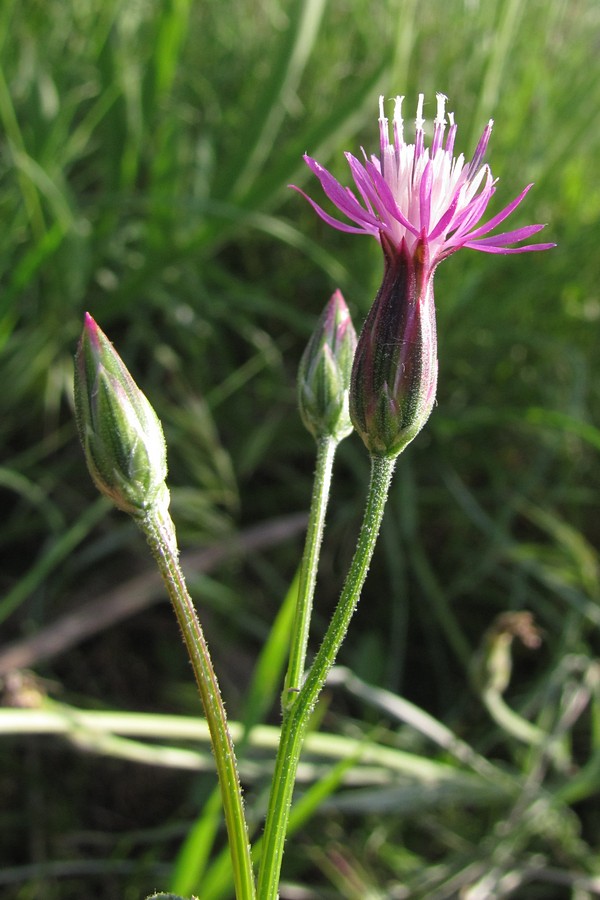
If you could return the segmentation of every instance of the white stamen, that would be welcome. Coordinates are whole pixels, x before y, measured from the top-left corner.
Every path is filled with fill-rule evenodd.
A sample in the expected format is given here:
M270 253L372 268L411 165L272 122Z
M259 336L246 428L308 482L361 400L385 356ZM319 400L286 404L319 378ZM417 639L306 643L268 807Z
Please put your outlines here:
M379 117L381 121L385 121L384 108L384 96L380 94L379 101L379 113L380 113Z
M440 93L436 93L437 105L437 112L435 120L435 124L442 126L445 124L445 107L447 99L446 95Z
M418 102L417 113L415 121L415 125L417 130L422 130L425 123L423 116L424 94L419 94L419 98Z
M405 96L398 96L395 98L394 115L394 122L397 123L401 131L403 125L402 108L402 104Z
M404 139L403 132L402 104L404 99L404 96L397 95L395 99L394 114L394 132L396 145L398 146L402 144Z

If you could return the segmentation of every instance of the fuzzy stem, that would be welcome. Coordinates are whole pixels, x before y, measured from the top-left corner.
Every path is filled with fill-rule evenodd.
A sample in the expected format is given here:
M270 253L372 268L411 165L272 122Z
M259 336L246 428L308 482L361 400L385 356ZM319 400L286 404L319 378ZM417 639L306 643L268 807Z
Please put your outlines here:
M367 573L379 531L395 463L394 459L373 456L370 482L366 506L355 553L337 606L320 648L294 703L284 716L266 820L257 889L260 900L277 900L284 844L289 817L296 773L303 741L311 714L345 636L352 616L356 608Z
M326 511L329 495L333 463L338 441L330 437L325 437L318 441L316 467L308 526L300 573L296 611L291 635L289 660L282 698L282 708L285 713L295 702L303 680L314 592L317 573L319 554L322 541Z
M192 666L201 698L210 734L220 786L231 856L236 900L254 900L256 894L245 815L235 753L228 727L226 714L216 676L198 617L178 562L178 552L174 526L167 510L152 509L145 517L136 520L146 537L170 596Z

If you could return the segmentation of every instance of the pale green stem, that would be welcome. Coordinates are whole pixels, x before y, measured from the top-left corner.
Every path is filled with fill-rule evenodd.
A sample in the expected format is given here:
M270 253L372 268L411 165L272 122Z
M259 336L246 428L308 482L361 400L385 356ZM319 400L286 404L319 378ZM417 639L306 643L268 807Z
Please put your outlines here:
M352 616L356 608L369 566L379 531L395 463L393 459L373 457L371 475L366 507L355 553L337 606L320 648L294 703L284 716L266 820L257 889L260 900L277 900L284 845L299 758L309 719L345 636Z
M563 771L570 761L558 738L536 725L525 719L509 707L499 691L489 688L482 692L482 699L490 715L504 731L529 746L542 748Z
M506 732L525 744L536 746L540 746L549 740L550 736L541 729L516 713L508 706L498 690L488 689L482 693L482 699L488 711L497 724Z
M143 518L136 519L148 541L170 596L194 672L205 713L218 774L231 856L236 900L253 900L256 896L248 836L236 759L218 683L200 623L178 562L178 551L173 523L167 511L152 510Z
M314 592L317 574L319 554L322 540L334 458L338 442L331 437L324 437L318 441L316 467L308 526L300 572L296 610L291 636L289 661L282 698L282 708L285 713L295 702L303 680Z

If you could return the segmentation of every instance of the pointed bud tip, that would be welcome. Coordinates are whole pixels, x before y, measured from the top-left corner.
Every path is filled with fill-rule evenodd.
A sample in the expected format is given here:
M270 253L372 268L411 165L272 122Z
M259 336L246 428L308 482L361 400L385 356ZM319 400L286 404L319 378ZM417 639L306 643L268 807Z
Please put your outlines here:
M332 295L329 303L336 308L339 322L347 322L350 318L350 313L346 302L342 293L338 288Z
M97 351L100 341L101 330L94 319L88 311L84 315L84 322L81 340L87 338L92 345Z
M91 334L92 333L96 333L100 330L96 322L89 312L86 312L84 316L84 330Z
M324 315L324 327L330 329L335 329L338 340L342 339L348 327L352 324L349 309L341 292L338 288L331 296L325 308Z

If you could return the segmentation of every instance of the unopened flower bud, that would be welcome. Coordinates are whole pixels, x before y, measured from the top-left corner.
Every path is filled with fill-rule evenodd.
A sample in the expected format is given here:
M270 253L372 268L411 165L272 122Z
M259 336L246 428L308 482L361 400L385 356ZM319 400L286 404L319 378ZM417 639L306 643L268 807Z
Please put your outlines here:
M166 448L161 424L147 399L139 389L112 345L90 315L86 314L84 328L75 358L75 410L78 430L90 474L98 489L120 509L134 516L141 516L156 505L168 506L169 496L165 481L167 473Z
M422 255L426 250L409 252L405 240L396 247L382 235L385 258L384 279L359 337L352 374L350 397L350 412L354 426L371 454L375 456L392 458L398 455L423 427L429 417L434 403L437 380L437 344L432 277L424 277L428 270Z
M337 289L326 305L301 359L298 375L298 393L300 413L304 424L317 440L327 436L339 441L349 435L353 429L348 410L348 397L353 357L356 346L356 335L347 306L341 292Z

